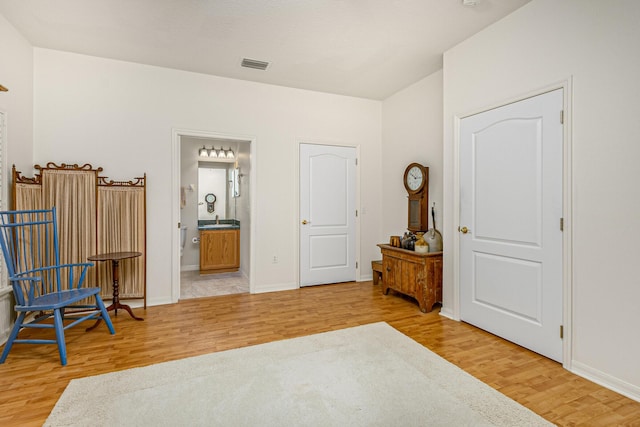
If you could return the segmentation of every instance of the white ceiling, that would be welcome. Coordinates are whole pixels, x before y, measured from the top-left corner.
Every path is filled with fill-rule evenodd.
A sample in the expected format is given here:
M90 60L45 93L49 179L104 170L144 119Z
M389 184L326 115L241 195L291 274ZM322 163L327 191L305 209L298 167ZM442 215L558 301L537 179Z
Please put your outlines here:
M525 4L531 0L479 0L476 7L462 6L462 0L54 0L0 0L0 13L34 46L246 80L374 99L383 99L441 68L443 52ZM240 63L243 57L271 62L266 71L242 68Z

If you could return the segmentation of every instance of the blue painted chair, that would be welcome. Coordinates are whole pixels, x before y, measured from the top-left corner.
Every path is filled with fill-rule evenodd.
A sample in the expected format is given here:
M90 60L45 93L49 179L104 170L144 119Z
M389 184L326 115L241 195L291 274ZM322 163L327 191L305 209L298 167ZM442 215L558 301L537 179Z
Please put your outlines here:
M100 287L82 287L87 271L93 263L60 264L56 211L55 207L49 210L0 211L0 244L15 297L17 318L0 359L0 363L4 363L14 343L41 344L57 344L62 365L66 365L67 357L64 331L86 320L104 320L111 334L115 333L111 320L99 294ZM24 328L55 329L55 339L18 339L19 332ZM94 298L96 304L89 304Z

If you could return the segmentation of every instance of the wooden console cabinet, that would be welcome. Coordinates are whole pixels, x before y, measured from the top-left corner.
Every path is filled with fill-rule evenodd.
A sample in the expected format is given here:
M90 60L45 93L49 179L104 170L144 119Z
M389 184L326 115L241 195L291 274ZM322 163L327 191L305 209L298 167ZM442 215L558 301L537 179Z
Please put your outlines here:
M200 230L200 273L229 272L238 270L240 263L240 229L222 229L220 230Z
M442 252L435 252L422 254L384 244L379 244L383 256L382 265L382 291L386 295L390 289L412 297L416 299L422 312L428 312L432 310L434 303L442 301Z

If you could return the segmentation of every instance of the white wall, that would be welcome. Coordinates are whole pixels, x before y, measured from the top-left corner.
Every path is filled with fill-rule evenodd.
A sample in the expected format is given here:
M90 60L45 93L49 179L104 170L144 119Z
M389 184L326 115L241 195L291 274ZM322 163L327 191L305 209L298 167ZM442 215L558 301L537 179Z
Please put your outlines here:
M250 277L251 254L250 247L251 241L250 234L252 218L251 211L251 192L250 179L252 172L252 168L250 152L250 145L247 143L239 143L236 153L237 165L240 171L240 196L235 199L236 219L240 220L240 270L246 277Z
M383 102L382 153L382 231L380 242L388 242L390 235L401 235L406 231L408 218L407 192L403 184L404 169L413 161L429 167L429 211L431 211L431 203L436 202L436 225L440 230L442 226L442 85L442 71L438 71L388 98ZM432 226L431 215L428 222Z
M640 3L634 0L535 0L447 52L444 57L444 154L445 234L444 310L453 310L453 260L451 250L455 225L453 221L454 167L454 116L477 111L572 77L573 91L572 116L569 123L572 128L573 162L573 214L569 221L573 229L573 329L573 351L572 370L640 400L640 341L638 337L640 289L637 265L640 258L640 246L634 232L640 228L640 199L638 195L640 144L640 57L638 47L640 39Z
M147 172L147 202L148 300L151 305L171 302L171 269L172 237L175 227L171 220L172 205L171 183L172 128L189 129L233 135L247 135L256 140L255 159L251 158L252 172L256 178L256 210L251 212L255 227L255 259L250 260L255 271L254 291L258 292L296 288L298 273L298 141L360 145L361 206L367 213L361 216L361 265L370 265L371 259L379 257L377 249L378 235L367 231L378 227L380 220L380 190L381 102L223 78L44 49L35 49L35 131L34 162L87 162L104 168L105 174L114 179L124 179ZM278 255L279 263L272 264L273 253Z
M32 169L33 145L33 50L30 44L0 14L0 84L8 88L9 92L0 92L0 109L5 119L5 152L6 158L2 158L2 186L0 187L1 209L7 209L11 207L8 188L11 181L11 166L15 164L17 169L29 174ZM11 287L2 275L0 286L0 343L4 343L9 334L14 314Z
M9 92L0 92L0 110L6 114L7 137L7 170L3 171L5 183L11 182L11 167L14 163L18 169L30 175L33 165L33 50L31 46L13 26L7 22L4 16L0 15L0 50L2 59L0 61L0 84L8 88Z
M192 243L193 237L199 237L199 233L197 228L198 214L198 154L196 150L202 147L201 141L182 136L180 145L181 155L180 154L181 166L180 186L185 187L185 198L186 202L185 206L180 208L180 218L181 226L187 226L187 234L186 241L180 262L181 266L181 270L195 270L199 269L199 243ZM188 187L193 184L193 191Z

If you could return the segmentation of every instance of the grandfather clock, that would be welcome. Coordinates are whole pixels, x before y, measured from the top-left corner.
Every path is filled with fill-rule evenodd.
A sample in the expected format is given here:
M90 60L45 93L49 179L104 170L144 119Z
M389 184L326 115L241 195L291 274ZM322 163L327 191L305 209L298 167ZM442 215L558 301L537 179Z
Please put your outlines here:
M428 168L417 163L411 163L406 168L403 181L408 194L408 230L415 232L428 230Z

